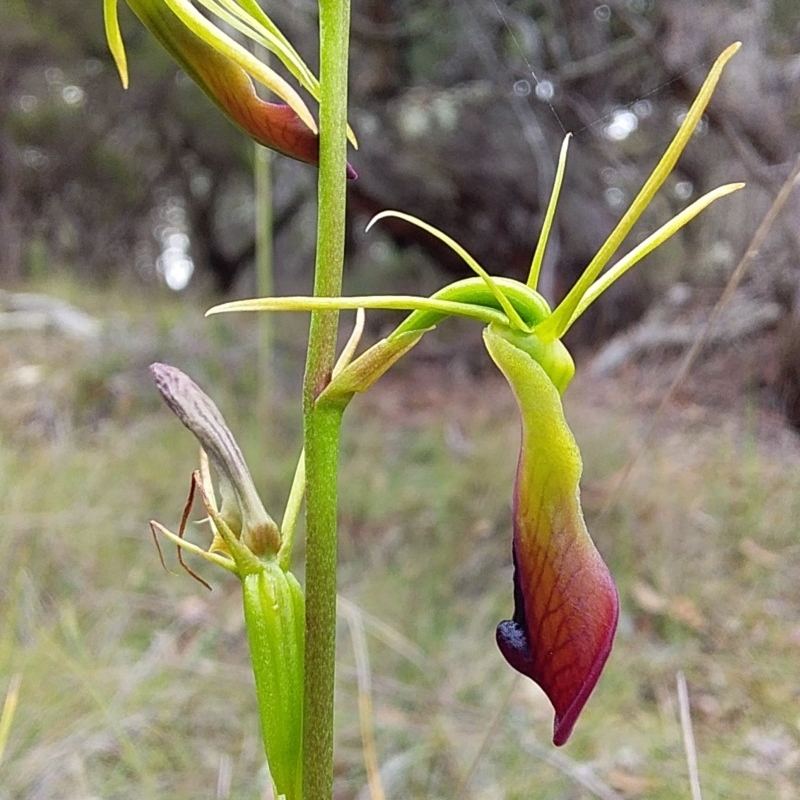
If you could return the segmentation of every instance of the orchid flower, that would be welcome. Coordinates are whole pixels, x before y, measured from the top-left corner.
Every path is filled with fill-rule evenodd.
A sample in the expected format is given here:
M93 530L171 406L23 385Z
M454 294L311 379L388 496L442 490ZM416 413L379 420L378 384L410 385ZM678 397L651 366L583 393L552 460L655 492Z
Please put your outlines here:
M579 487L582 465L579 449L564 417L561 398L575 372L572 358L560 339L588 307L616 280L713 202L744 186L738 183L721 186L698 199L602 272L673 168L700 119L727 62L739 48L738 43L727 48L716 61L667 150L628 209L577 282L553 311L536 287L564 173L569 135L561 148L555 182L527 282L489 275L461 245L426 222L397 211L383 211L368 226L386 217L400 218L429 232L460 255L477 276L449 284L429 298L401 296L316 298L302 297L267 298L226 303L208 313L227 311L350 309L407 309L413 311L395 331L338 370L316 400L343 408L357 392L365 391L427 332L448 316L470 317L485 324L484 342L490 355L508 381L521 411L522 433L513 498L514 611L512 618L497 625L496 641L510 665L539 684L555 707L554 744L565 744L580 713L593 690L610 653L618 619L618 595L610 574L587 531L580 504Z
M290 800L302 799L302 764L305 609L304 593L288 566L303 481L301 460L281 531L263 507L239 447L215 404L189 377L176 368L163 364L152 364L151 373L168 406L201 444L201 468L193 473L191 488L177 536L155 520L150 523L154 536L159 533L177 545L181 565L208 588L208 584L185 565L180 552L189 551L237 575L242 583L245 624L249 641L265 749L276 794ZM200 493L214 537L208 551L182 537L196 491ZM218 474L222 499L221 508L217 504L208 463Z
M132 11L172 57L233 123L258 143L297 160L317 165L319 158L318 128L313 116L296 90L276 72L249 52L200 12L191 0L125 0ZM248 39L273 53L307 92L319 101L319 81L289 42L255 0L199 0L200 5ZM106 38L124 87L128 85L127 61L117 14L117 0L103 0ZM256 95L253 78L283 101L279 103L266 102ZM347 164L348 178L356 178L356 172ZM349 131L350 141L357 146L354 135Z

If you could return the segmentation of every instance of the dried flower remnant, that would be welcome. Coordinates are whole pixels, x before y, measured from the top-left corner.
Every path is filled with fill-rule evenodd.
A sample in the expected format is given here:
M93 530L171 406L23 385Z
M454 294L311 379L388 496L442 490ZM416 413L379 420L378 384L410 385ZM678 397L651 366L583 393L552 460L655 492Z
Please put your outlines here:
M157 522L151 521L152 532L163 535L184 550L197 554L237 575L242 583L244 615L254 673L264 744L270 771L277 793L291 800L302 800L302 754L305 604L303 592L294 575L283 566L282 548L287 544L277 525L266 511L259 497L239 446L215 404L186 374L172 366L157 363L150 366L156 385L171 410L196 437L202 448L201 468L192 474L192 487L178 534L174 534ZM213 533L213 541L207 551L182 538L195 489L199 490ZM222 504L218 509L208 466L209 461L219 476Z

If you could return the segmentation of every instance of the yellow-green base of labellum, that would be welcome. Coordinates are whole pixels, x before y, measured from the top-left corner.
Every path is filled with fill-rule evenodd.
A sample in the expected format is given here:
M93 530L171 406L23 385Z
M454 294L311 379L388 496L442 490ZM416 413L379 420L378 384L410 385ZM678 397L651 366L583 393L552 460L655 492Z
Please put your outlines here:
M277 792L288 800L302 800L303 697L305 604L302 589L292 573L283 571L276 562L268 562L260 569L242 577L245 622L250 647L260 714L262 733L270 771Z

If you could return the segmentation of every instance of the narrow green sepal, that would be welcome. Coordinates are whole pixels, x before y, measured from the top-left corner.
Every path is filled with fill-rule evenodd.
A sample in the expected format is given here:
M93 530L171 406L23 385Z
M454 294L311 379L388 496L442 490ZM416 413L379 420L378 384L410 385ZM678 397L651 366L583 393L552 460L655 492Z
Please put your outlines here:
M117 0L104 0L104 22L107 42L122 82L123 88L127 89L129 84L126 55L120 29L117 12Z

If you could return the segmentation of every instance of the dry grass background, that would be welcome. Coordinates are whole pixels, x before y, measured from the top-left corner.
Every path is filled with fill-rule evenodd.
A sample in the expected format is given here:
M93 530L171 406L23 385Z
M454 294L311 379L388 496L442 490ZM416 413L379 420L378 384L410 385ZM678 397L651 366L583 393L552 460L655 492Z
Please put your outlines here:
M675 675L686 674L700 785L706 798L794 798L800 796L800 442L731 369L729 382L696 381L670 408L633 472L617 487L675 365L665 356L598 383L583 375L568 392L567 409L585 456L583 495L588 525L619 583L623 614L613 656L567 747L556 751L549 743L552 713L538 688L512 674L494 646L494 626L512 611L509 501L519 435L512 397L499 377L413 358L348 410L342 457L341 591L349 625L342 623L337 691L336 797L369 800L358 711L358 679L368 664L376 754L387 798L560 798L691 798ZM0 699L16 674L21 676L18 705L0 767L0 798L261 798L267 794L236 581L200 565L215 590L210 594L186 575L163 572L148 533L148 518L176 525L196 456L192 438L162 407L145 374L149 360L169 360L187 370L214 395L241 441L269 507L279 515L299 442L297 390L304 320L279 320L279 372L270 424L252 412L254 318L201 319L202 301L120 290L90 295L67 283L39 287L76 301L108 326L101 346L72 342L56 335L4 334L0 344ZM732 353L708 354L701 372Z

